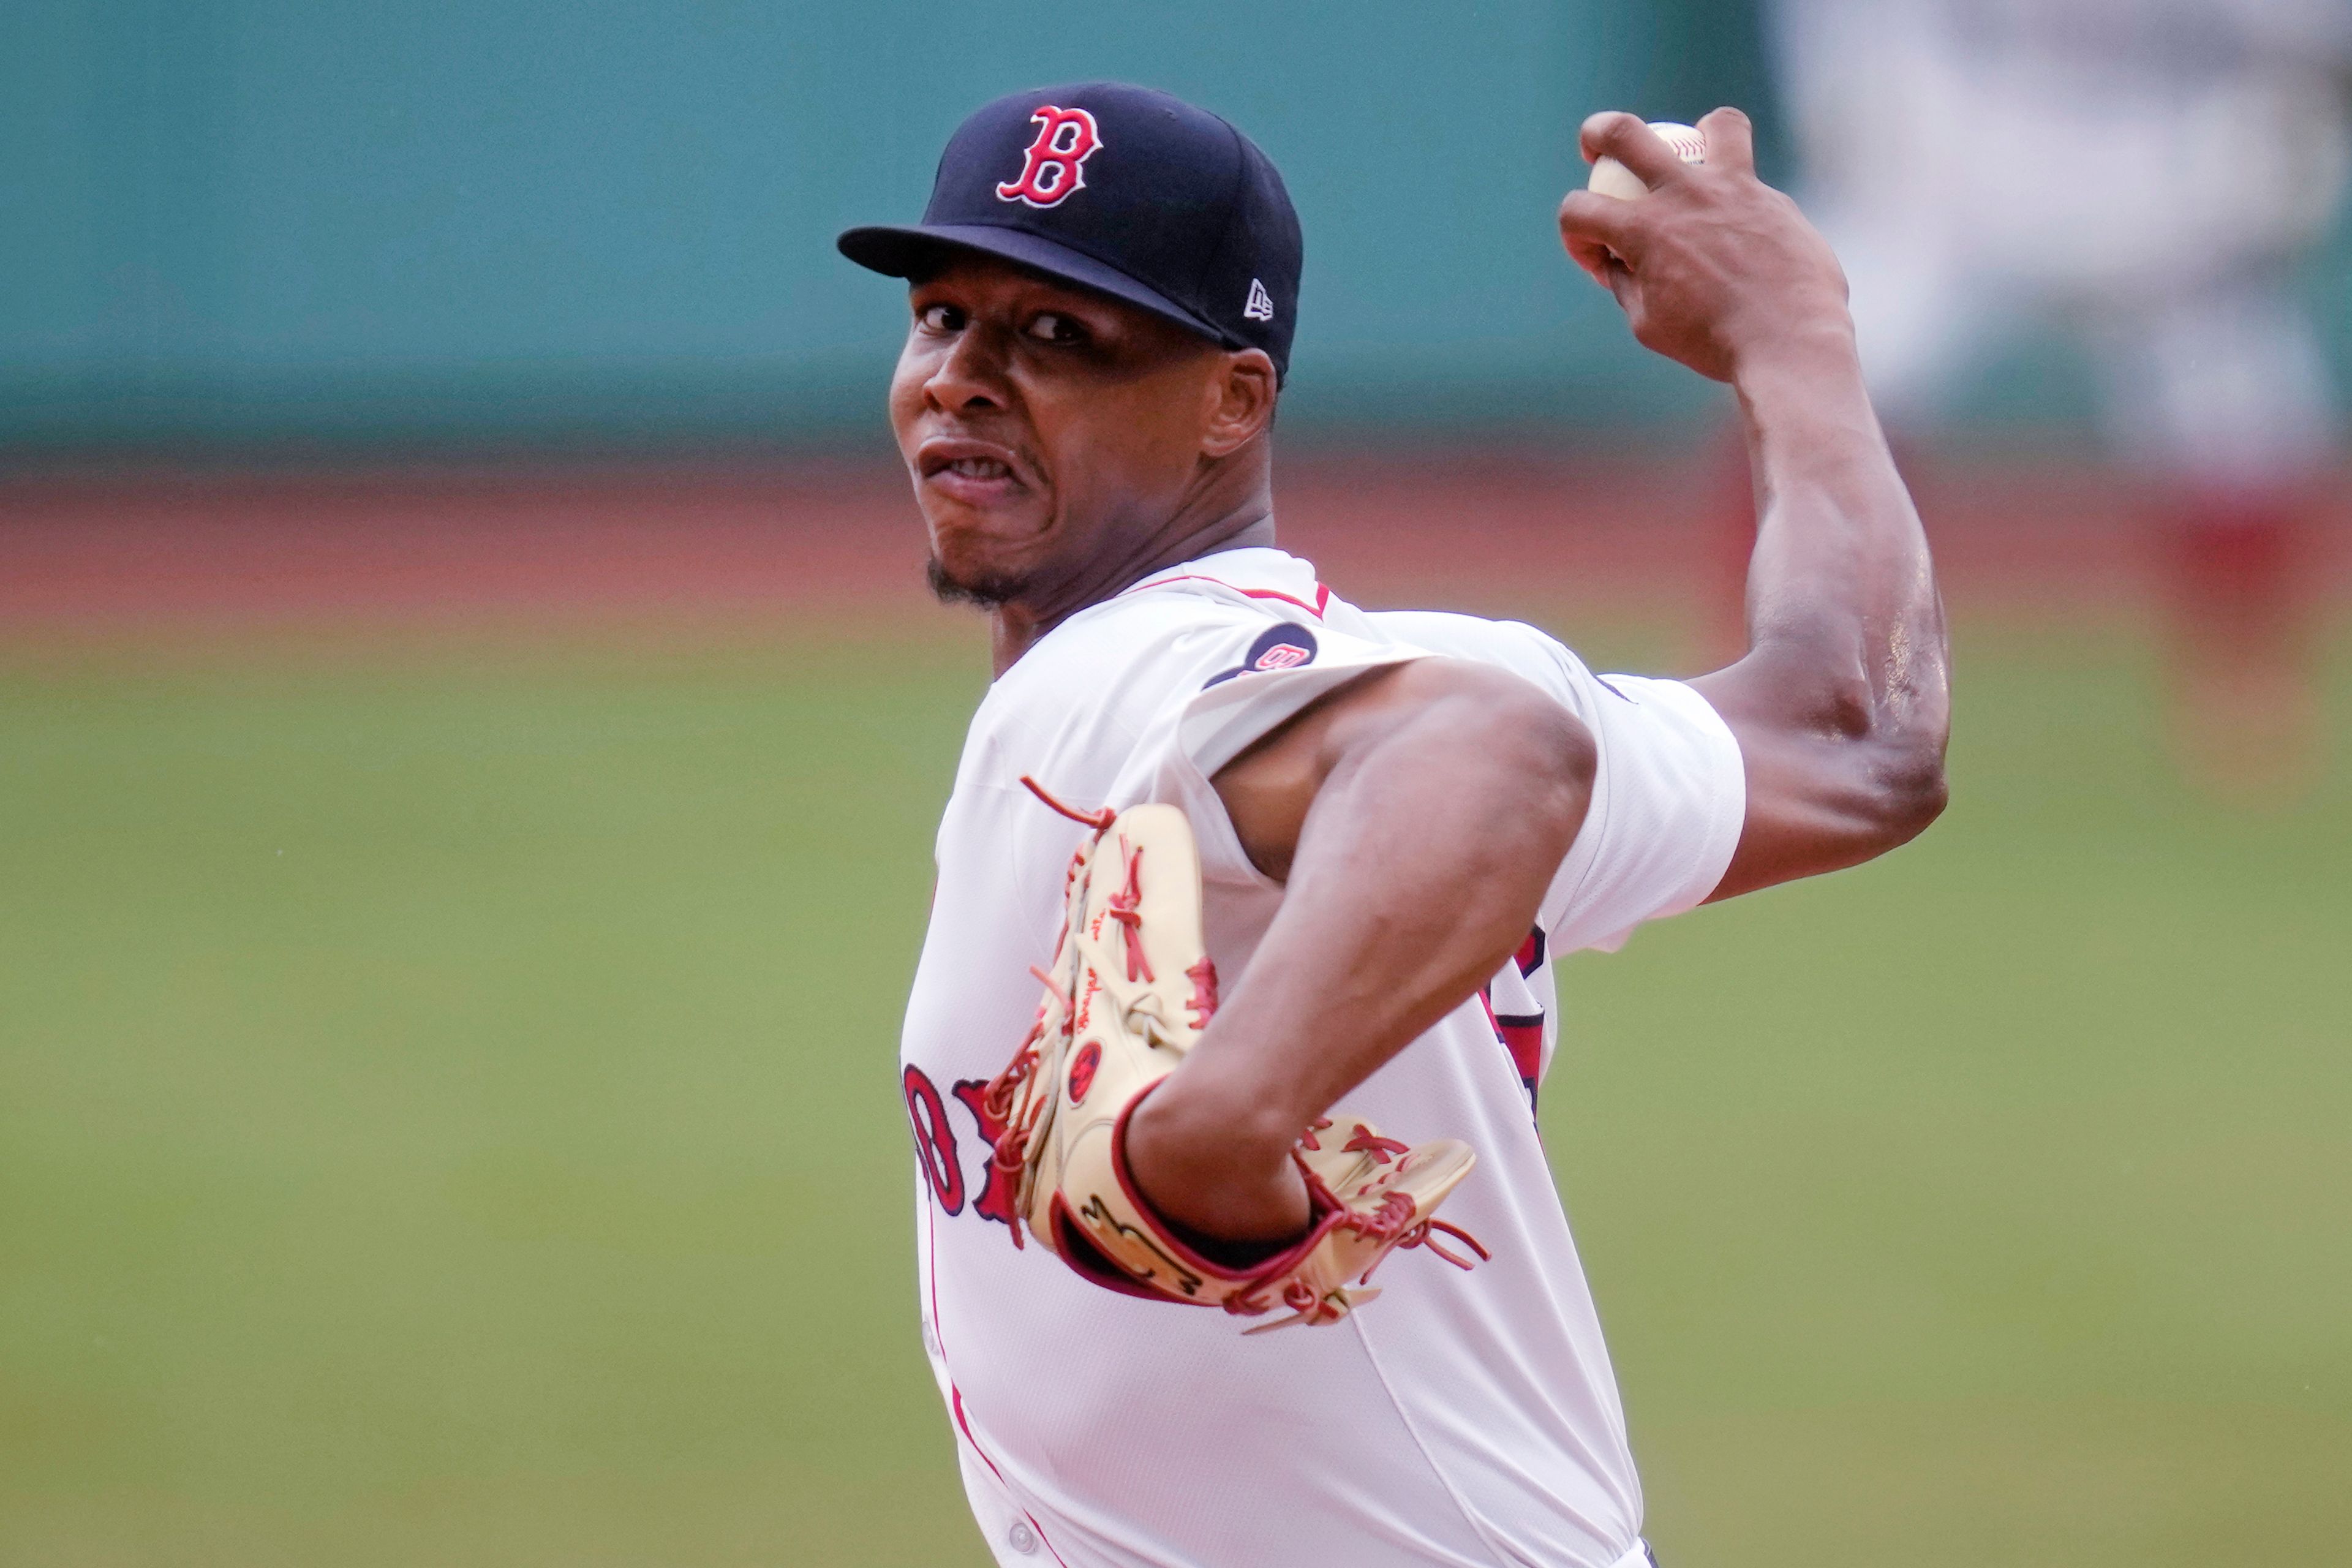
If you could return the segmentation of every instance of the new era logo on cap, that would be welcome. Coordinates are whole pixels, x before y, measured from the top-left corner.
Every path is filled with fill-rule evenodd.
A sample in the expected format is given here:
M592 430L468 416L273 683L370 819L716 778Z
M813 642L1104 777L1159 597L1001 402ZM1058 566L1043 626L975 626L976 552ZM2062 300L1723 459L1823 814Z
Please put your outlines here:
M839 247L851 260L898 277L926 277L959 254L988 254L1139 307L1231 349L1258 348L1286 374L1296 314L1303 246L1295 212L1271 161L1231 123L1164 93L1112 81L1040 88L997 100L971 114L947 144L920 225L858 227L840 236Z

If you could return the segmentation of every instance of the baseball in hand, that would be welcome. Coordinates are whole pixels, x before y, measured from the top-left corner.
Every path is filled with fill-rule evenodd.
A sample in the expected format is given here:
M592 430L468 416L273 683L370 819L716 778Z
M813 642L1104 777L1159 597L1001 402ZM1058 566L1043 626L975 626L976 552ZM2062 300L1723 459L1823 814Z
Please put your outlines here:
M1588 180L1588 189L1603 195L1628 200L1643 197L1649 190L1643 181L1615 158L1603 156L1593 163ZM1703 134L1692 126L1673 122L1649 122L1648 128L1664 140L1685 164L1705 163L1706 142Z

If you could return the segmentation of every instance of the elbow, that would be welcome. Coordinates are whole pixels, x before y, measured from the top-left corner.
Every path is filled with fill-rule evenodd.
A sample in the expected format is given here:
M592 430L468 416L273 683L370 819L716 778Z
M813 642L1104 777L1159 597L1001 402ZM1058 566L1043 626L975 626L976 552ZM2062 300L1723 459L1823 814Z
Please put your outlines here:
M1548 703L1547 721L1552 732L1547 739L1552 753L1551 775L1559 783L1569 837L1572 839L1586 814L1597 778L1599 757L1597 742L1590 728L1567 709Z
M1836 694L1821 723L1831 735L1842 737L1854 783L1872 856L1897 847L1919 836L1941 816L1950 797L1945 761L1949 733L1948 698L1940 682L1926 689L1909 688L1884 694L1859 686Z
M1598 770L1598 746L1591 731L1576 714L1528 680L1502 670L1433 659L1425 678L1446 681L1454 721L1442 723L1432 741L1450 759L1483 758L1510 801L1513 826L1529 835L1528 852L1564 858L1584 821Z
M1564 858L1582 825L1590 805L1598 770L1598 746L1591 731L1575 713L1530 687L1520 700L1490 715L1498 734L1507 736L1526 787L1527 810L1532 825L1549 848Z
M1905 736L1884 743L1869 812L1878 842L1876 852L1891 849L1919 837L1943 814L1950 796L1945 760L1945 736L1939 731L1931 735Z

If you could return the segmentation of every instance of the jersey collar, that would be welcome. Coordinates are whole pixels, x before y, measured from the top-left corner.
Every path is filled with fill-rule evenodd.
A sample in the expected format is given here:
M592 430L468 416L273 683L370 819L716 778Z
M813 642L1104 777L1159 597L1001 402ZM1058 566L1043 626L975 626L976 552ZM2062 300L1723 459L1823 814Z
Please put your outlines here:
M1114 597L1162 590L1191 592L1211 597L1237 597L1267 606L1286 605L1321 620L1331 600L1330 590L1318 580L1312 563L1271 546L1250 546L1210 553L1164 569L1139 581Z

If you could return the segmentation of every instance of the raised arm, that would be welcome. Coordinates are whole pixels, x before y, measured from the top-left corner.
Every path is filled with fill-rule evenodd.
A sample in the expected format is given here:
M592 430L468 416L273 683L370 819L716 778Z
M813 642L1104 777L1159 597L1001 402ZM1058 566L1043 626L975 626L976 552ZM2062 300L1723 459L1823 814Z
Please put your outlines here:
M1787 197L1756 179L1748 119L1728 108L1706 116L1706 163L1687 166L1636 117L1596 114L1581 133L1587 157L1614 156L1644 179L1652 194L1633 202L1578 191L1560 208L1560 227L1572 257L1612 289L1643 345L1735 387L1752 462L1759 528L1748 585L1748 652L1734 665L1694 681L1737 735L1745 761L1748 796L1744 831L1716 899L1864 861L1916 836L1941 812L1949 707L1947 636L1926 538L1863 387L1842 272L1829 248Z

